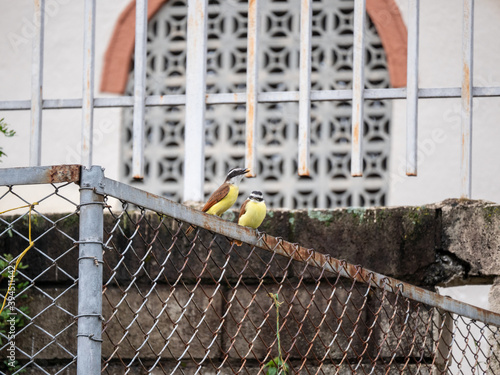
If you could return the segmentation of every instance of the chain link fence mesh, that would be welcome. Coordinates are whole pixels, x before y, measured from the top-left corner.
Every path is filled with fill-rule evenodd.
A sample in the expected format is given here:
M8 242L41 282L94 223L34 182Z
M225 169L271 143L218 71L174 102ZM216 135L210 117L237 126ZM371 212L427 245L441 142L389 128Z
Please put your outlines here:
M109 210L105 224L106 250L104 263L104 373L213 374L239 373L248 374L275 374L268 364L280 354L287 367L280 373L307 374L493 374L498 367L498 329L403 297L397 290L393 293L379 288L370 281L370 274L358 266L359 275L366 275L365 283L277 254L275 250L233 245L231 239L201 228L189 237L184 234L189 224L123 203L121 210ZM275 300L270 295L277 295L280 304L278 317Z
M13 285L15 298L12 305L7 305L0 317L0 374L63 374L74 373L76 369L77 300L78 259L78 204L67 197L75 196L75 191L78 187L70 183L54 184L28 189L24 186L0 187L0 211L37 203L33 208L31 219L31 235L34 245L23 259L15 277ZM8 285L8 280L17 259L23 250L28 247L30 222L29 206L0 215L0 296L3 301ZM66 214L48 214L55 206L65 210ZM9 357L16 359L14 367ZM8 350L15 346L15 352Z
M300 259L302 255L286 256L279 239L269 248L233 244L232 239L200 227L188 237L185 232L191 224L105 195L104 216L103 271L102 374L430 374L500 374L500 334L497 327L409 299L397 289L391 292L374 282L370 271L344 263L347 273L357 273L352 278ZM17 186L2 187L0 206L3 210L37 202L32 217L32 235L35 245L22 261L30 267L20 269L16 278L16 313L19 320L14 333L17 368L8 367L6 359L0 366L0 374L76 374L77 328L78 237L79 205L67 197L74 196L75 184L52 184L29 194ZM7 287L6 272L28 244L28 208L0 216L1 272L1 294L3 298ZM10 344L8 316L2 315L0 335L2 358L7 358ZM65 214L45 214L41 208L51 207L56 201L68 207Z

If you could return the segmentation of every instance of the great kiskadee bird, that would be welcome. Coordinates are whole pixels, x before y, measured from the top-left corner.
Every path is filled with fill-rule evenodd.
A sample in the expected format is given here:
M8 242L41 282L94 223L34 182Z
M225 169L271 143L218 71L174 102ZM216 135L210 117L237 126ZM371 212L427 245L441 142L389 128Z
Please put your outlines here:
M241 206L238 220L238 224L243 226L250 227L256 229L260 226L264 219L266 215L266 205L261 191L253 191L250 195ZM235 240L236 245L241 246L242 242Z
M233 168L228 173L224 182L210 197L202 209L202 211L219 217L235 203L239 193L239 189L238 184L244 176L250 170L243 168ZM194 226L190 226L186 231L186 235L189 235L195 228Z

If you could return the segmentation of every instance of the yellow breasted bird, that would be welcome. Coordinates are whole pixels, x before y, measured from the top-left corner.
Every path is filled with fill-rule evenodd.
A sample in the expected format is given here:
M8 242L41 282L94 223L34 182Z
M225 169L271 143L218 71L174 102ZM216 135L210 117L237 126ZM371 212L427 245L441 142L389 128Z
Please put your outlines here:
M243 226L250 227L256 229L260 226L264 219L266 215L266 205L261 191L253 191L250 195L241 206L238 220L238 224ZM235 240L236 245L241 246L241 241Z
M238 196L239 192L238 184L244 176L250 170L243 168L233 168L228 173L224 182L210 197L202 209L202 211L212 215L220 216L234 204ZM186 231L186 235L189 235L195 228L194 226L190 226Z

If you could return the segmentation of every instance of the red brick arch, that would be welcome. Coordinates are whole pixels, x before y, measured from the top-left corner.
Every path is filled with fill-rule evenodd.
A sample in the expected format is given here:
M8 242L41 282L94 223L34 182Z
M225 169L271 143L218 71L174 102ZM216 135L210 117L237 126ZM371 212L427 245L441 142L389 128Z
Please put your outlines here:
M406 87L407 43L407 32L398 7L394 0L366 0L367 11L377 30L382 42L387 58L390 79L392 87ZM117 21L110 43L106 52L100 90L106 92L121 94L125 91L133 53L135 40L134 32L135 26L135 0L130 3L124 10ZM152 17L168 0L148 0L148 20Z

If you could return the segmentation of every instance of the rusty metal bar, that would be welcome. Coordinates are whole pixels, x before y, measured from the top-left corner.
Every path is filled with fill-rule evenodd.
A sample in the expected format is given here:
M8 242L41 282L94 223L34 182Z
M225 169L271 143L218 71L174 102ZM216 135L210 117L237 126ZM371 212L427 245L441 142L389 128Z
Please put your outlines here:
M357 0L354 5L354 31L353 54L353 86L352 109L351 163L351 174L354 178L362 176L363 166L362 148L363 138L363 129L364 123L363 119L364 91L364 65L365 55L364 44L366 16L366 0Z
M257 159L256 150L257 123L258 103L258 72L259 68L258 63L259 19L258 14L259 4L259 0L250 0L248 6L247 53L247 70L246 93L246 142L245 165L249 170L246 177L256 177L256 171Z
M408 47L407 70L407 108L406 119L407 123L406 146L406 174L409 176L417 176L417 168L418 154L417 150L418 136L418 78L419 34L419 8L420 0L409 0L408 33Z
M431 292L427 290L369 270L331 257L283 240L266 235L262 238L259 238L251 244L277 253L311 265L317 267L339 274L344 277L363 283L369 283L387 291L400 294L405 297L440 309L454 313L489 324L500 326L500 314L496 313L480 308Z
M205 152L205 98L206 88L207 18L207 0L188 0L187 50L186 65L186 88L185 131L184 178L184 191L183 196L185 201L203 201L203 192Z
M31 111L30 140L30 166L41 166L42 115L43 77L44 29L45 15L45 0L34 0L34 32L32 50L31 94L31 101L30 105Z
M82 134L81 157L81 163L88 168L92 165L93 143L93 124L94 102L95 61L95 28L96 0L86 0L84 7L84 40L83 63L84 72L83 73L83 91L82 95L83 99L82 112Z
M230 238L242 241L254 246L304 262L312 266L318 267L362 283L369 283L387 291L399 293L403 296L419 302L489 324L500 326L500 314L472 306L409 284L348 263L314 251L278 238L267 235L260 235L256 230L238 225L215 216L198 211L186 206L113 180L104 178L99 188L103 193L139 206L209 230Z
M451 88L418 88L418 99L451 98L461 98L461 88L457 87ZM407 98L407 88L389 88L387 89L365 89L364 99L393 99L398 100ZM352 90L311 90L311 101L343 101L352 99ZM258 103L293 102L298 102L300 96L299 91L287 91L285 92L262 92L258 94ZM206 95L206 104L246 104L247 93L217 93ZM186 101L185 95L152 95L146 97L145 106L164 106L185 105ZM94 108L133 107L134 99L131 95L109 98L94 98ZM82 99L45 99L42 103L43 109L77 109L82 107ZM32 103L28 100L13 100L11 101L0 101L0 110L8 111L29 110ZM473 87L472 91L473 97L500 97L500 87Z
M0 186L15 185L42 184L56 183L73 182L79 182L81 167L80 165L58 165L56 166L26 167L0 169Z
M311 70L312 60L311 51L312 29L312 0L301 0L300 55L299 90L299 124L298 147L298 174L301 176L309 176L310 150L310 120L311 98Z
M141 180L144 176L144 165L145 129L145 112L146 82L146 55L147 33L147 14L148 0L136 0L135 35L134 70L134 103L133 126L133 144L132 167L132 174L134 179Z
M472 166L472 140L473 108L473 96L472 92L473 82L473 38L474 0L463 0L463 22L462 45L462 80L461 103L461 197L466 198L471 198Z

